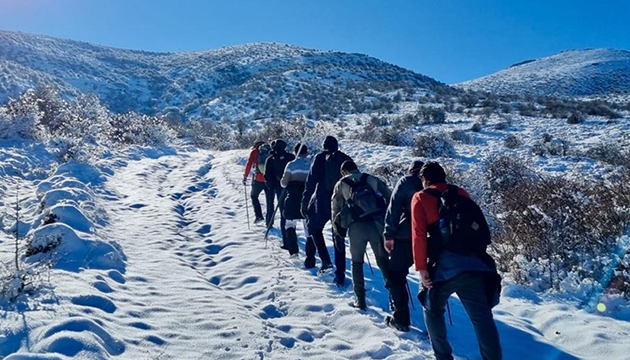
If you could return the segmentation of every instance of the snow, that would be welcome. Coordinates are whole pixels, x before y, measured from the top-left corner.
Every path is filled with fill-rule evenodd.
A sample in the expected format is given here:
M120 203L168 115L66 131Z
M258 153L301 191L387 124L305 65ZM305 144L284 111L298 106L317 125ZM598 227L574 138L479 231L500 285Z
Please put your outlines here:
M272 230L268 246L263 240L264 228L252 224L248 230L241 175L247 151L212 152L191 147L134 148L104 157L92 165L73 163L57 167L52 155L41 148L6 145L0 149L0 165L8 166L14 157L27 156L32 164L51 164L45 174L24 165L25 173L36 175L13 179L23 188L24 217L34 246L44 246L58 238L61 242L48 252L28 257L25 265L32 269L44 262L49 264L43 281L36 290L0 304L4 311L0 333L0 356L8 360L61 359L433 359L419 304L414 299L411 333L397 333L383 325L388 311L388 299L378 267L372 275L365 265L368 310L363 313L351 308L352 285L339 289L332 285L332 274L318 275L316 269L306 270L302 267L304 238L300 236L301 260L292 260L280 247L279 230ZM630 319L589 309L569 295L535 292L505 279L501 303L494 310L506 359L627 359L630 352ZM480 359L473 328L455 295L450 301L454 324L448 328L456 359ZM360 167L393 164L410 159L409 149L381 146L354 141L341 141L342 149L361 160ZM10 205L13 183L2 178L3 202ZM10 260L11 240L0 241L0 261ZM59 216L54 224L42 225L42 217L46 210ZM409 276L412 294L418 291L417 273ZM462 156L473 158L466 147L457 146ZM327 229L328 248L333 251Z

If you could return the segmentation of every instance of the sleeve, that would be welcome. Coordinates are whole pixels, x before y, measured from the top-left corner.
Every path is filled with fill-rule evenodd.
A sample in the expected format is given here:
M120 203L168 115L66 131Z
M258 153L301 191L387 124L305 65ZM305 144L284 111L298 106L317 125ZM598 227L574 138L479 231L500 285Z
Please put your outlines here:
M411 210L412 218L411 216L412 228L412 242L413 256L416 270L428 270L427 257L427 231L426 216L422 205L421 196L424 192L419 192L414 195L412 201Z
M291 170L290 168L292 163L290 162L289 162L286 167L282 176L280 184L282 188L286 188L291 180L292 176Z
M322 158L320 155L317 155L311 164L308 176L306 182L305 186L305 190L303 194L301 208L304 213L308 206L308 205L312 196L315 191L317 185L320 181L321 174L318 168Z
M255 164L258 156L258 150L256 149L252 149L249 156L247 163L245 166L244 175L243 177L246 178L248 177L252 168Z
M392 193L391 199L390 199L385 218L385 225L384 236L386 240L393 239L398 232L398 230L402 213L404 207L402 203L401 198L402 198L400 188L402 182L402 178L396 184Z
M387 203L389 203L392 196L392 192L384 181L379 178L377 178L378 187L378 191L384 198Z
M264 175L265 181L268 185L268 187L272 189L276 189L278 181L276 177L276 170L274 165L275 161L273 160L273 156L266 158L265 167L265 171Z
M333 195L331 201L331 208L332 214L331 219L336 220L338 216L342 211L345 199L344 200L343 193L341 189L342 180L336 183L334 188Z

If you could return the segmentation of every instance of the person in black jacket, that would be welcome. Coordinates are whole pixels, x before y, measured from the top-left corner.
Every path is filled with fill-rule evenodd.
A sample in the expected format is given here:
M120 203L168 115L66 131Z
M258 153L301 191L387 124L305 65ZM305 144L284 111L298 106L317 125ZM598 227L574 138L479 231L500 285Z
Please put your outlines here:
M422 181L419 175L420 170L424 164L421 160L414 160L409 169L409 174L399 179L394 188L386 213L384 234L386 251L390 253L389 285L390 301L393 316L386 319L388 325L401 331L409 331L410 321L410 315L408 303L407 282L408 269L413 263L413 257L411 237L411 201L415 193L423 189Z
M332 267L330 256L326 247L323 232L324 227L331 219L331 199L335 185L341 177L340 168L345 161L352 160L349 156L339 150L337 138L328 135L323 142L323 151L317 154L312 162L302 200L301 211L307 220L307 224L309 236L306 243L306 259L304 263L306 268L313 268L315 264L315 249L317 248L322 262L320 271L324 271ZM335 266L335 283L341 287L345 282L346 259L345 254L345 229L333 234Z
M284 216L284 203L286 192L281 185L281 181L286 165L291 161L295 159L295 156L286 151L286 142L280 139L278 139L271 142L272 147L271 156L266 160L264 177L267 185L276 195L279 206L279 210L281 218L281 222L280 224L283 241L282 249L288 249L286 233L286 219ZM272 223L268 223L268 228ZM273 218L269 221L273 222Z

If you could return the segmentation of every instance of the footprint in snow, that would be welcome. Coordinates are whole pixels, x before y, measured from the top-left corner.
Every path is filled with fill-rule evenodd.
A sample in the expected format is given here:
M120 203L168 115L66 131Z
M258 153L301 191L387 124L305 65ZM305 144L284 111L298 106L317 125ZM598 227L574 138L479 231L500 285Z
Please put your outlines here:
M102 281L95 281L93 285L95 288L101 292L106 293L111 293L114 291L106 282Z
M126 281L123 275L119 272L115 270L113 270L108 273L108 274L111 279L121 284L124 284Z
M196 232L203 235L210 233L212 229L212 226L208 224L201 226Z
M130 205L130 208L135 209L139 209L147 206L146 204L138 203Z
M114 313L117 309L115 304L110 300L104 297L96 295L85 295L71 298L71 302L76 305L91 307L99 309L108 313Z

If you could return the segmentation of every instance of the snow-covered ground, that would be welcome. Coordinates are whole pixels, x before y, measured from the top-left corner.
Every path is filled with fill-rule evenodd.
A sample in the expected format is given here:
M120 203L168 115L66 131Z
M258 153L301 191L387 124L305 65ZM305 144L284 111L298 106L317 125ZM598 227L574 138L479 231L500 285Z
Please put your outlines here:
M40 146L6 143L0 149L1 194L7 217L19 182L24 229L44 244L62 233L61 245L52 253L38 254L23 265L39 269L33 295L21 295L14 301L3 301L0 310L0 357L8 360L25 359L431 359L432 355L418 302L412 312L412 332L403 334L392 331L382 323L388 311L387 294L377 267L373 276L366 270L369 310L362 314L348 306L352 298L351 285L341 290L332 285L332 275L317 275L316 270L304 270L301 260L293 260L280 248L279 231L274 230L266 247L263 238L264 228L253 225L248 230L244 189L240 181L247 151L212 152L193 148L133 149L105 157L92 165L69 163L57 168L56 160ZM578 302L552 294L539 294L506 281L501 304L494 309L506 359L630 359L630 322L585 310ZM454 324L448 328L456 359L479 359L474 331L455 296L450 300ZM410 159L407 150L357 142L342 142L345 151L371 165ZM9 263L14 242L6 235L0 238L0 261ZM41 203L58 216L58 223L43 225ZM412 294L418 291L417 274L410 274ZM48 263L49 270L42 271L34 260Z

